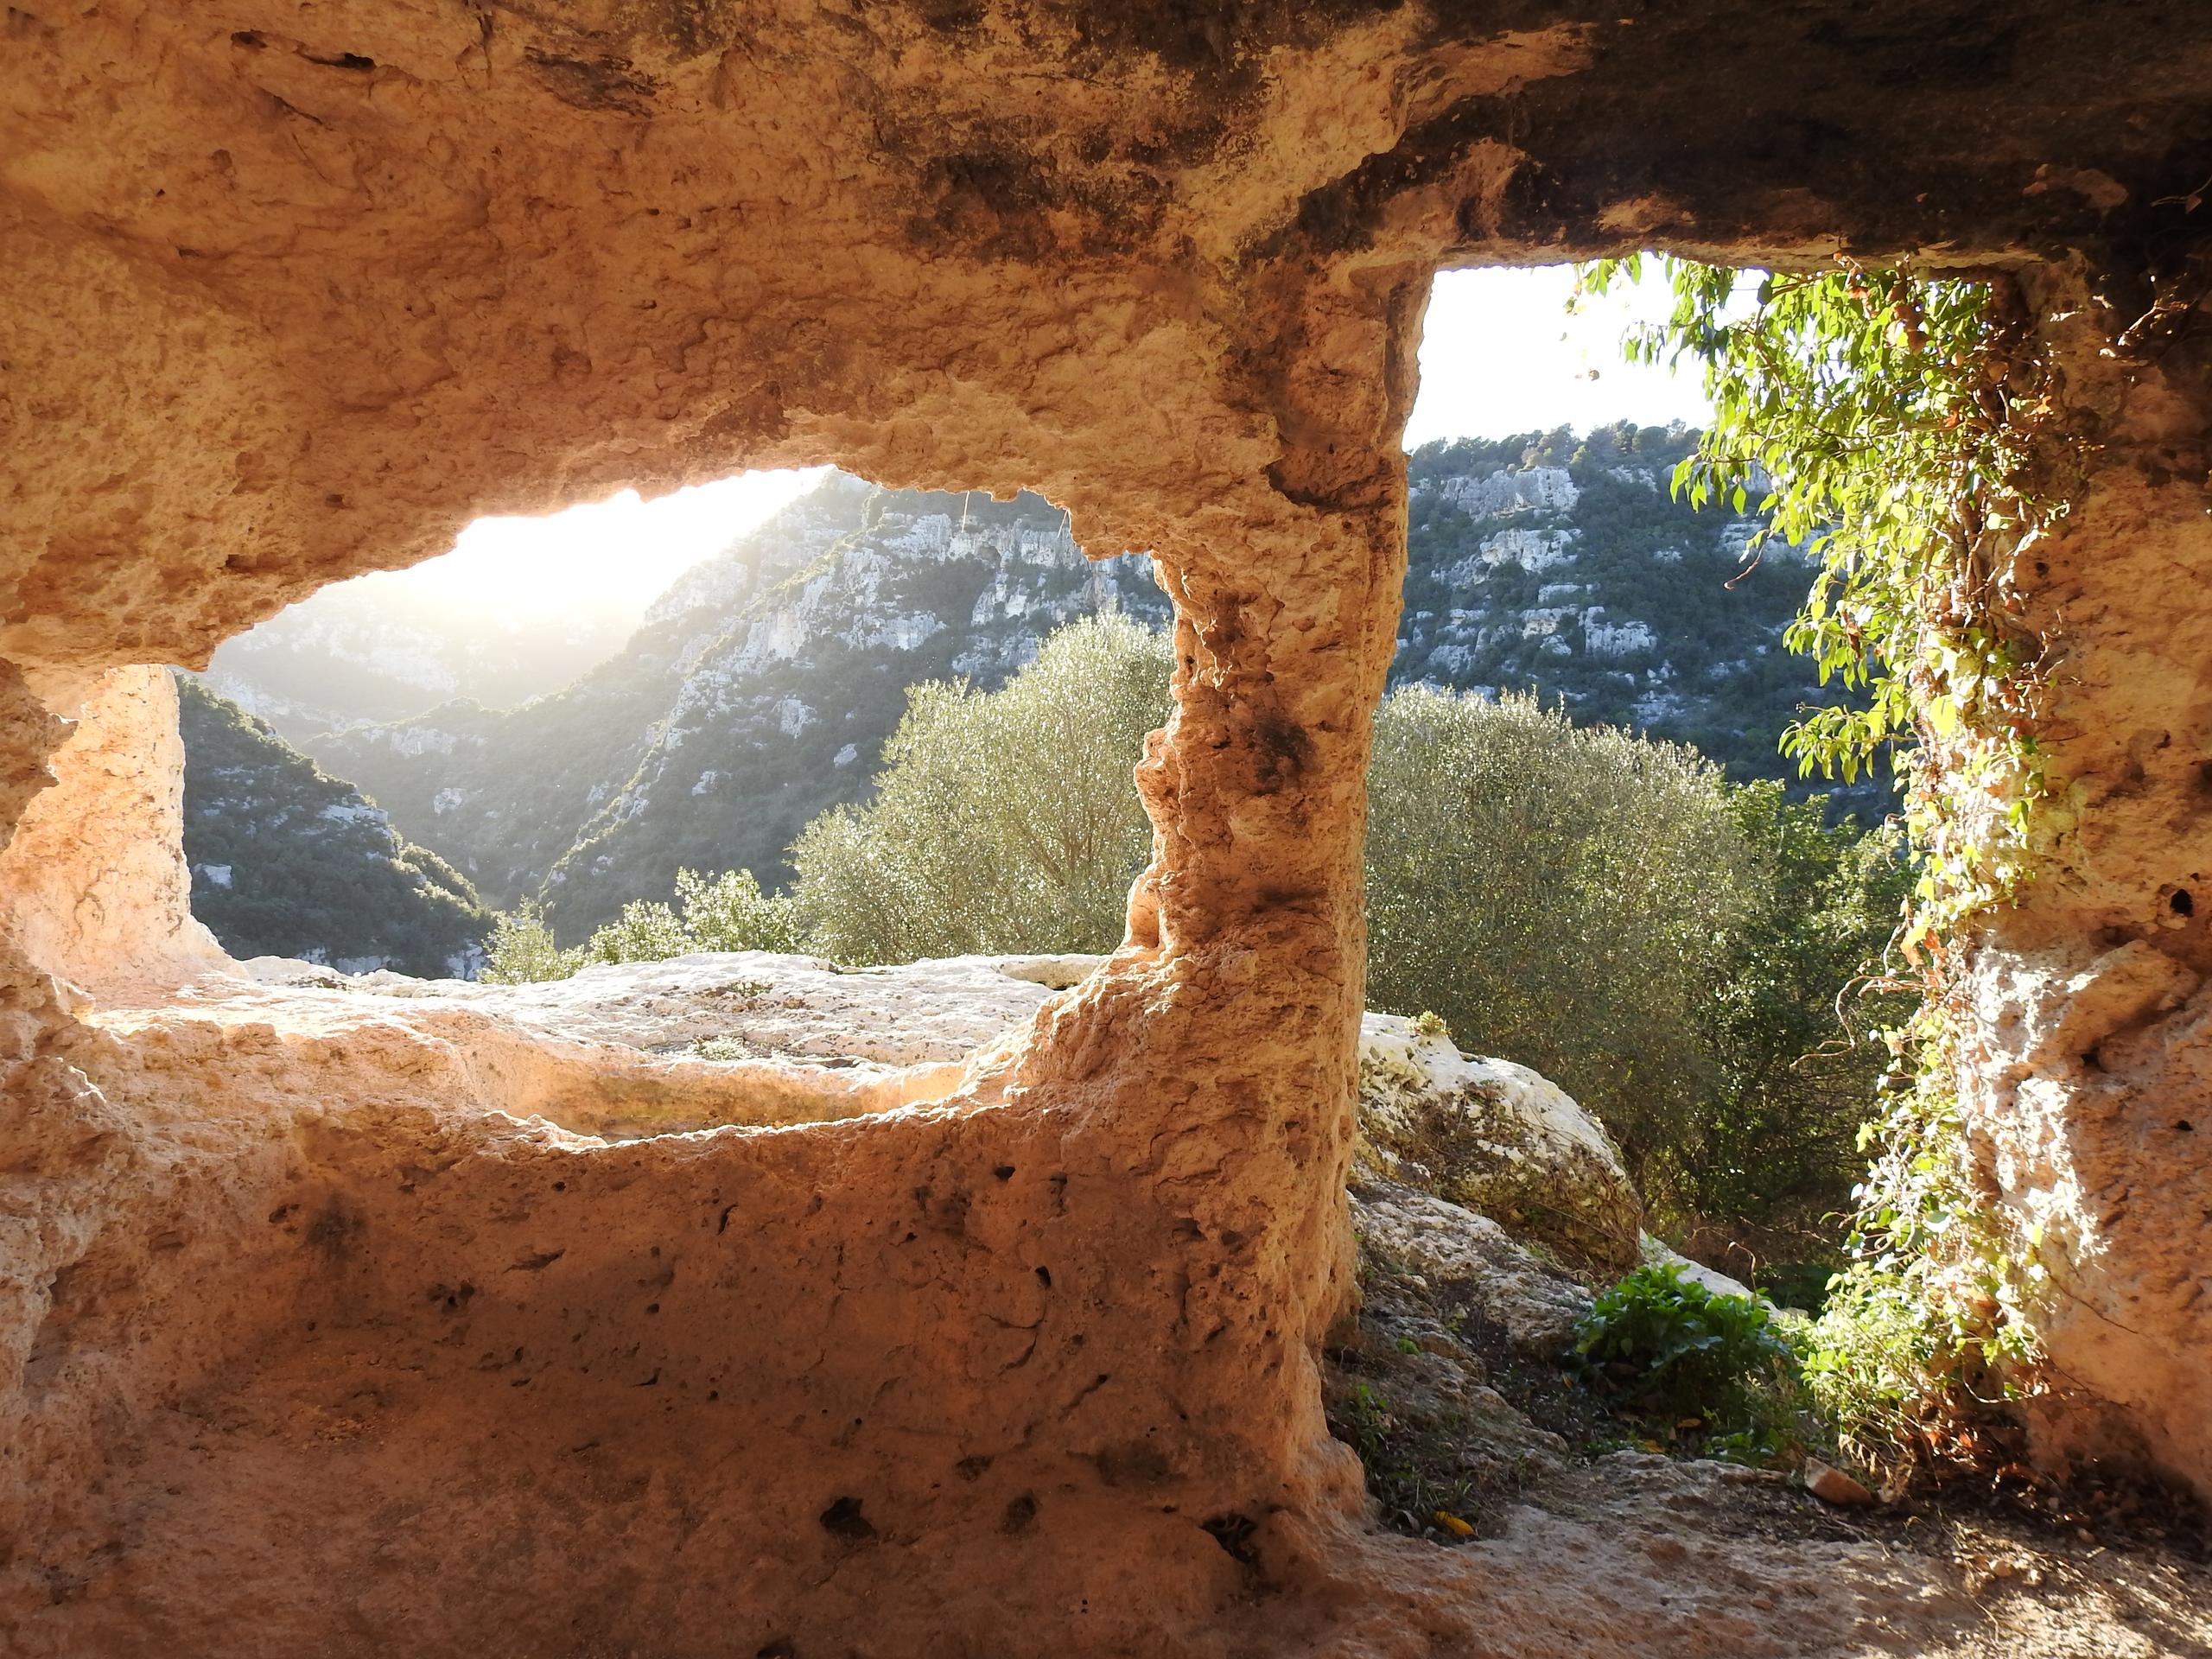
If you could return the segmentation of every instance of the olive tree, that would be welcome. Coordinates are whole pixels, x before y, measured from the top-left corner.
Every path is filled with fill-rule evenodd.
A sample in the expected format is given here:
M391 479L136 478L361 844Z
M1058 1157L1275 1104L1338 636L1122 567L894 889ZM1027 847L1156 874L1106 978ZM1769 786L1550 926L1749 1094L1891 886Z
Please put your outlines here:
M1727 969L1736 927L1753 911L1757 869L1719 769L1689 749L1607 728L1582 728L1531 698L1509 696L1497 701L1415 687L1392 694L1377 713L1367 865L1370 1002L1386 1009L1442 1015L1460 1046L1526 1064L1560 1083L1613 1131L1635 1172L1644 1177L1695 1118L1713 1077L1704 1014Z
M1855 830L1824 830L1817 806L1789 807L1775 787L1737 791L1695 750L1573 722L1525 696L1484 699L1415 687L1388 696L1376 715L1367 861L1370 1003L1393 1012L1440 1014L1461 1047L1522 1062L1556 1079L1610 1128L1647 1193L1677 1216L1758 1201L1762 1191L1839 1194L1850 1166L1847 1130L1872 1090L1869 1049L1835 1052L1834 995L1878 948L1880 910L1864 897L1890 863L1861 851ZM798 878L791 905L813 949L849 963L883 963L962 953L1108 950L1120 938L1126 894L1151 842L1130 774L1147 732L1166 717L1170 656L1165 639L1111 616L1066 628L997 692L937 683L913 689L871 803L835 809L809 826L792 851ZM643 935L664 925L658 914L625 915Z
M907 711L888 742L872 802L834 809L808 826L793 848L796 906L817 949L841 960L878 963L972 952L1105 951L1121 940L1128 887L1148 855L1151 830L1131 781L1147 734L1166 717L1171 654L1165 637L1112 613L1077 622L1051 637L1036 658L994 693L936 681L910 690Z

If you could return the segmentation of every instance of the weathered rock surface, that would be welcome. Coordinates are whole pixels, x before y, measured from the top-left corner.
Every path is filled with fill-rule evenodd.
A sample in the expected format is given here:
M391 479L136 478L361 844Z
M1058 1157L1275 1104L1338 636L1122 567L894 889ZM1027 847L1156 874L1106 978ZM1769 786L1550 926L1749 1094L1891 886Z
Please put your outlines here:
M1864 1484L1848 1474L1815 1459L1807 1459L1801 1479L1806 1491L1823 1502L1840 1507L1864 1507L1875 1503L1875 1497Z
M1669 1611L1680 1565L1636 1573L1579 1529L1599 1572L1562 1578L1575 1529L1537 1526L1487 1557L1418 1548L1363 1533L1356 1465L1325 1431L1317 1352L1351 1291L1346 1209L1361 997L1361 783L1405 572L1404 427L1425 289L1438 268L1665 245L1759 264L1914 256L2021 273L2061 361L2075 510L2005 576L2067 678L2044 738L2074 828L1975 970L2077 973L2137 938L2196 972L2212 909L2174 904L2205 868L2207 367L2189 204L2204 179L2212 17L2025 0L2005 11L1861 0L1763 10L1760 72L1726 49L1740 8L1336 6L884 5L146 6L16 0L0 21L0 838L1 1109L0 1635L24 1654L1010 1652L1859 1652L1916 1589L1893 1563L1833 1557L1781 1615L1739 1607L1719 1561ZM822 461L898 486L1038 489L1091 550L1149 550L1176 611L1176 712L1137 770L1156 841L1119 953L941 1103L616 1141L527 1122L548 1045L478 1013L303 992L156 1004L205 955L183 909L169 730L110 668L204 662L219 640L335 578L429 556L473 516ZM2058 1216L2052 1357L2118 1441L2206 1486L2206 1334L2194 1002L2064 1059L1992 1026L1966 1046L1968 1129L1999 1204Z
M658 1064L688 1077L723 1077L702 1063L736 1067L750 1077L822 1081L822 1116L842 1116L863 1102L896 1105L950 1093L967 1069L986 1079L1055 993L1078 984L1108 960L1089 956L972 957L848 969L816 957L708 952L658 962L592 965L569 979L518 985L416 979L387 972L348 977L313 964L266 957L244 965L251 978L268 987L340 991L339 1007L372 1010L380 998L402 1001L441 1029L459 1016L526 1033L556 1052L645 1051L607 1062L637 1076ZM1358 1066L1359 1172L1394 1216L1462 1218L1503 1242L1509 1232L1599 1267L1635 1262L1641 1205L1603 1129L1558 1087L1525 1066L1463 1055L1446 1037L1421 1035L1406 1019L1370 1013L1363 1020ZM566 1127L598 1134L674 1132L686 1121L663 1114L627 1120L573 1092L543 1112ZM697 1128L726 1122L702 1095Z
M571 978L515 986L376 975L342 982L360 995L407 999L417 1004L478 1010L549 1035L676 1053L718 1044L724 1056L788 1057L834 1065L862 1063L891 1067L959 1061L1028 1022L1053 993L1080 982L1105 959L1083 956L958 957L881 968L845 969L813 957L742 952L696 954L664 961L588 966Z
M1555 1361L1569 1344L1576 1324L1591 1308L1592 1298L1571 1276L1535 1257L1494 1219L1425 1192L1388 1181L1357 1181L1352 1190L1352 1224L1363 1245L1416 1272L1433 1285L1460 1290L1503 1331L1515 1349L1533 1360Z
M1358 1074L1362 1113L1354 1166L1495 1217L1519 1235L1540 1240L1573 1260L1618 1268L1636 1264L1643 1207L1606 1134L1565 1092L1532 1070L1509 1061L1465 1056L1443 1034L1425 1034L1407 1019L1369 1013L1363 1020Z
M95 994L124 997L157 993L226 960L214 938L189 914L190 877L181 846L182 762L175 683L160 668L124 668L97 677L57 704L69 721L67 736L48 759L56 786L32 796L0 848L0 951Z

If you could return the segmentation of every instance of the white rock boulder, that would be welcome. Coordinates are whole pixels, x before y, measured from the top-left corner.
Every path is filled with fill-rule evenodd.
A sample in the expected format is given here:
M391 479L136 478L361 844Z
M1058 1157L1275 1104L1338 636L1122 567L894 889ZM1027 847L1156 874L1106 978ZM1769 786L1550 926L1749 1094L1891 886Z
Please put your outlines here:
M1592 1298L1578 1284L1512 1239L1496 1221L1435 1196L1389 1180L1356 1182L1351 1193L1353 1224L1363 1249L1421 1275L1433 1295L1446 1304L1464 1300L1474 1312L1503 1332L1510 1346L1527 1357L1555 1360L1571 1342L1577 1321L1591 1308Z
M1444 1034L1400 1017L1370 1014L1363 1020L1359 1066L1360 1134L1355 1167L1370 1177L1395 1181L1491 1217L1516 1237L1536 1241L1572 1262L1611 1269L1632 1268L1640 1257L1642 1204L1607 1134L1570 1096L1537 1072L1509 1061L1466 1056Z

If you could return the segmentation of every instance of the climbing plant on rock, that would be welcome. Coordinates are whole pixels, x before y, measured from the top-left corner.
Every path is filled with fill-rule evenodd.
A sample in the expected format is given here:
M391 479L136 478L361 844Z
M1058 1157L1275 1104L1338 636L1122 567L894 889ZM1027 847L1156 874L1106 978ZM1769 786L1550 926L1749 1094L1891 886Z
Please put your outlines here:
M1958 1170L1956 1106L1949 1084L1957 944L1974 918L2016 894L2048 823L2043 759L2033 734L2047 671L2042 644L2022 626L2010 570L2064 504L2028 486L2031 438L2050 411L2050 373L2007 286L1853 265L1807 273L1737 271L1669 257L1662 262L1674 302L1666 320L1633 329L1624 346L1631 361L1701 365L1715 416L1673 480L1677 493L1763 515L1751 552L1777 537L1805 550L1816 572L1787 642L1815 660L1821 681L1858 694L1806 714L1783 739L1804 769L1852 780L1886 754L1897 775L1919 874L1896 942L1923 1006L1893 1042L1900 1069L1882 1114L1861 1136L1874 1161L1859 1192L1853 1268L1835 1285L1826 1346L1810 1370L1870 1452L1900 1457L1940 1450L1929 1425L1972 1399L1997 1358L2017 1382L2032 1344L2012 1291L2006 1247ZM1634 257L1584 267L1581 293L1641 279L1644 262ZM1869 1308L1910 1341L1869 1344Z
M1909 959L1940 958L1961 920L2011 893L2024 874L2044 771L2031 729L2041 682L2039 643L2019 628L2004 571L2059 506L2024 487L2030 436L2048 407L2048 372L2007 289L1986 283L1842 266L1825 272L1757 274L1669 257L1662 262L1675 299L1669 319L1633 329L1624 345L1631 361L1701 364L1715 416L1698 447L1675 468L1674 488L1700 505L1719 500L1764 517L1751 552L1777 537L1805 550L1817 572L1787 643L1814 659L1822 682L1866 694L1809 712L1783 739L1804 769L1852 781L1886 753L1904 785L1907 820L1925 868L1904 945ZM1642 275L1640 256L1585 266L1581 288L1592 295Z

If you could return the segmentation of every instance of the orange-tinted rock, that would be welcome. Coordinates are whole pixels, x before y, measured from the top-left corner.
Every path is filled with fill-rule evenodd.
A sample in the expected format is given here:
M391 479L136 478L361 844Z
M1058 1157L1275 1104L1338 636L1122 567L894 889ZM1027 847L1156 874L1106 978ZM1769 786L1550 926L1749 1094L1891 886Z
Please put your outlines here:
M2053 552L2044 610L2069 665L2061 765L2081 826L2065 875L1988 945L1993 986L2022 962L2065 984L2136 937L2197 974L2194 931L2163 925L2202 868L2203 405L2190 340L2117 346L2200 181L2212 22L2024 0L1997 26L1891 0L1789 8L1752 67L1724 41L1735 9L1302 5L796 4L16 4L0 37L0 1632L22 1653L1345 1652L1779 1649L1772 1630L1664 1617L1600 1574L1555 1592L1556 1530L1477 1567L1366 1538L1353 1459L1324 1432L1314 1351L1350 1294L1344 1211L1363 953L1359 850L1367 725L1393 647L1403 553L1402 429L1426 288L1434 270L1661 244L1745 260L1821 262L1839 246L2017 268L2079 251L2114 311L2075 306L2069 386L2112 439ZM955 1094L929 1106L803 1123L781 1096L708 1132L616 1141L518 1120L506 1109L578 1072L566 1050L415 1012L168 995L207 956L182 906L173 746L140 664L201 662L218 640L331 580L438 553L470 517L826 461L888 483L1043 490L1095 550L1153 549L1178 610L1177 714L1138 772L1158 835L1122 950ZM2004 1201L2057 1213L2088 1313L2053 1333L2096 1413L2201 1483L2202 1243L2191 1004L2143 1003L2073 1061L2008 1048L1999 989L1969 1117Z
M1825 1503L1841 1507L1868 1507L1875 1502L1874 1496L1865 1485L1849 1474L1810 1457L1805 1462L1802 1478L1806 1491Z
M2050 1359L2047 1391L2028 1403L2040 1459L2056 1467L2088 1457L2142 1465L2212 1491L2212 1313L2204 1219L2212 1214L2212 1069L2206 1059L2212 1014L2212 611L2202 605L2212 551L2212 368L2196 350L2152 348L2140 359L2112 346L2149 297L2097 296L2075 270L2037 273L2047 334L2064 368L2068 414L2042 457L2050 487L2071 496L2071 509L2001 571L2002 591L2053 667L2037 757L2049 779L2039 868L2016 903L1993 913L1971 961L1959 1086L1974 1173L2004 1222L2029 1319ZM2181 319L2143 323L2155 339Z

